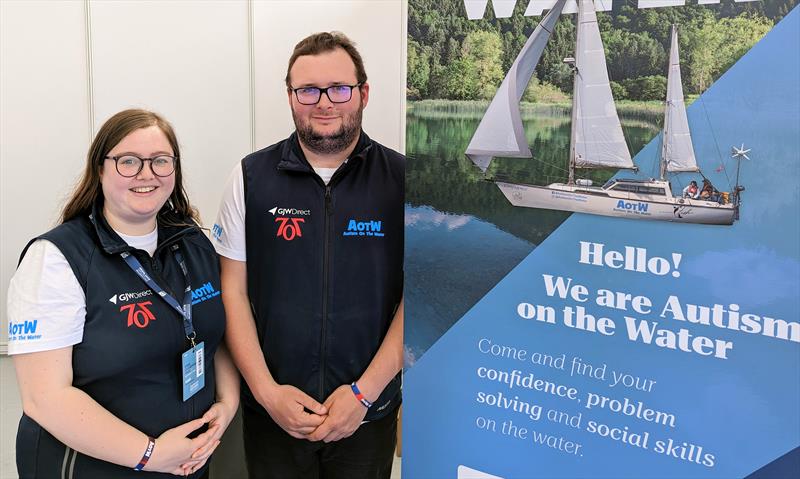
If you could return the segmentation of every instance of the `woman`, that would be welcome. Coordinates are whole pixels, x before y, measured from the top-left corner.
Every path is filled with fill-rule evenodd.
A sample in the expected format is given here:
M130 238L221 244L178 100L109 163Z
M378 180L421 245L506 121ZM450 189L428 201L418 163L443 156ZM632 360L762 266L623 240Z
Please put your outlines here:
M182 182L179 147L171 125L158 115L144 110L125 110L106 121L92 143L82 177L62 213L61 225L29 242L9 287L8 312L10 328L9 354L13 354L24 410L17 434L17 464L20 477L109 478L137 477L174 474L207 477L207 462L238 407L238 375L221 341L226 323L219 293L218 261L211 244L196 224L197 214L188 201Z
M692 180L689 185L684 188L682 192L684 198L688 198L697 199L699 196L699 191L698 186L696 181Z

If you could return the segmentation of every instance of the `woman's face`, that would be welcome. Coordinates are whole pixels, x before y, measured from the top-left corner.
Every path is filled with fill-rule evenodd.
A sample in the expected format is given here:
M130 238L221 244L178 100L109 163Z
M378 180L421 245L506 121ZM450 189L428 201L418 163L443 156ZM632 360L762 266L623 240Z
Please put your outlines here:
M155 227L155 217L170 196L175 186L175 173L165 177L154 176L150 161L145 161L142 170L134 177L124 177L119 174L114 159L104 159L101 175L101 186L105 198L104 213L109 224L118 231L130 235L142 235L151 232ZM142 158L151 158L161 155L175 155L167 138L157 125L136 130L125 137L108 153L107 157L120 157L126 155L133 155Z

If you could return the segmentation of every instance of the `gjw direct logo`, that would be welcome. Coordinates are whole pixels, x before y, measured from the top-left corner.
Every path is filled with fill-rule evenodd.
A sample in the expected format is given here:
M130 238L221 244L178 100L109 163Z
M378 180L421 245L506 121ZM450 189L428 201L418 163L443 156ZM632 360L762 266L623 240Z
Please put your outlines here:
M119 312L126 313L126 322L128 328L135 326L142 329L147 327L149 322L156 319L149 307L152 305L152 301L140 301L120 306ZM153 295L153 291L149 289L137 292L128 292L115 294L107 300L114 304L125 303L149 297Z
M306 220L300 216L310 216L312 211L303 209L291 208L284 208L276 206L267 211L275 217L275 223L279 224L276 236L288 241L291 241L297 237L302 237L302 225Z
M385 235L382 231L382 221L371 220L363 221L357 221L351 218L348 222L347 229L344 231L343 236L363 236L382 237Z
M144 297L150 296L153 294L152 290L148 289L143 291L137 292L131 292L115 294L108 300L114 304L117 304L118 302L123 303L133 300L140 299Z

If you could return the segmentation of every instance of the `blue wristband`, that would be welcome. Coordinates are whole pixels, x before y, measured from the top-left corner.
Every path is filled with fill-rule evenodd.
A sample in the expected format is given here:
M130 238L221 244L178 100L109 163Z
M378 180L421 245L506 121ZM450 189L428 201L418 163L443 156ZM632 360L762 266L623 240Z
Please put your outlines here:
M370 408L373 404L368 400L366 398L360 391L355 381L351 383L351 388L353 392L356 397L366 408Z
M143 456L139 463L133 468L136 471L141 471L146 465L154 450L155 443L155 439L149 436L148 437L148 444Z

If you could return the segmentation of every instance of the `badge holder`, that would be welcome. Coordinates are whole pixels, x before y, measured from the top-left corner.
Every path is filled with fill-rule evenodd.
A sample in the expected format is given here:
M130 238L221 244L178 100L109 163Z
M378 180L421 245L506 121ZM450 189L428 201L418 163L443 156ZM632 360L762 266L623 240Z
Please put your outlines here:
M193 332L190 338L191 346L187 351L182 354L183 401L186 401L199 391L205 386L204 344L205 342L195 343L194 338L197 335Z

